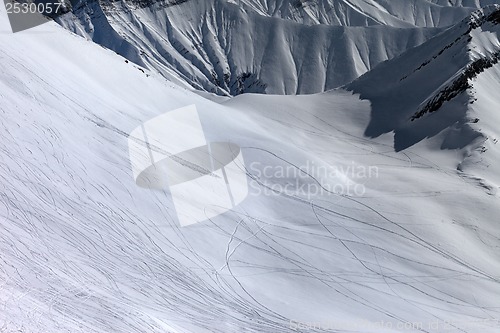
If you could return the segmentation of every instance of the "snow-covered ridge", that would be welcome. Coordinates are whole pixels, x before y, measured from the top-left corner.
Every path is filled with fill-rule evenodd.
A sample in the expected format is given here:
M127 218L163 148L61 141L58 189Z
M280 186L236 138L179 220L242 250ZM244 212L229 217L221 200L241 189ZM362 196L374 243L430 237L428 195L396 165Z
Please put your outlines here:
M497 64L500 59L500 50L489 57L482 58L466 66L462 73L459 74L457 78L454 78L453 82L446 87L442 89L425 104L422 109L415 113L411 118L412 121L421 117L428 113L434 112L440 109L445 102L449 101L468 89L473 88L472 84L469 82L483 72L494 65Z
M322 92L350 82L381 62L392 58L430 38L440 31L422 27L447 27L461 20L479 6L490 3L494 0L459 2L416 0L411 6L405 1L386 1L319 0L315 1L283 0L262 1L258 0L229 1L225 0L143 0L121 1L75 0L73 4L73 14L58 21L66 28L115 51L138 64L155 70L172 81L222 96L234 96L242 93L305 94Z
M194 88L222 95L237 95L243 93L297 94L316 93L335 88L351 81L383 61L398 55L409 48L419 45L441 30L433 28L417 28L410 26L406 29L388 26L360 27L348 27L324 25L310 26L276 17L268 17L221 0L192 0L175 3L167 2L155 2L147 6L128 2L113 2L81 1L74 5L74 16L69 15L60 21L63 26L119 53L135 63L154 69L173 81L186 83Z
M385 25L401 27L417 26L422 27L443 27L452 25L475 9L496 3L496 0L471 0L467 1L431 0L400 1L382 0L366 0L362 1L346 0L278 0L274 1L252 0L231 0L248 10L253 10L261 15L277 17L307 24L322 24L352 26Z
M464 67L451 81L448 86L444 87L437 93L426 101L425 105L411 117L412 121L423 116L425 113L437 111L445 102L450 100L473 86L468 82L475 78L481 73L490 68L498 62L500 58L500 50L495 50L495 44L492 51L491 45L477 45L478 36L474 40L474 33L471 34L472 31L479 28L488 23L495 25L500 24L500 6L491 6L474 13L469 18L465 20L454 29L458 32L466 30L452 42L443 47L438 53L418 67L415 71L419 70L435 59L442 55L444 51L452 47L457 43L464 39L467 41L468 45L467 51L470 55L471 62ZM486 52L478 51L478 47L482 49L486 48ZM480 40L479 44L484 42Z
M383 25L398 27L445 27L451 25L478 8L496 3L496 0L448 1L416 0L411 4L402 1L386 0L365 0L361 1L347 0L272 0L268 1L256 0L221 0L238 6L244 11L268 17L274 17L310 25L315 24L350 26L360 26ZM131 6L140 8L151 7L158 9L180 5L184 3L193 1L197 4L197 0L126 0ZM112 9L120 1L87 0L72 0L78 6L82 3L89 3L95 1L99 1L102 7Z
M396 58L382 64L345 87L372 101L372 120L366 131L367 135L374 137L393 131L395 140L394 146L398 150L403 150L428 137L440 137L441 149L461 149L467 146L470 151L464 155L465 161L469 158L477 159L477 154L481 155L482 165L489 165L489 160L500 157L496 143L500 135L499 131L491 126L499 121L495 111L500 101L497 97L492 99L490 95L492 88L477 87L478 83L491 75L495 76L499 69L500 51L500 5L493 5L473 13L470 17L420 46L408 51ZM495 87L497 79L490 77L488 85ZM497 185L499 180L497 176L489 176Z

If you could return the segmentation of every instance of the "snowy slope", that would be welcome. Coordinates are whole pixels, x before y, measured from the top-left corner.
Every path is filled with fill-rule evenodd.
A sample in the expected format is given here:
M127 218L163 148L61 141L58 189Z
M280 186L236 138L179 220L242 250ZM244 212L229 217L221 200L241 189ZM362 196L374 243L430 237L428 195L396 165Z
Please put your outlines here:
M420 44L437 33L438 29L409 28L404 30L390 27L335 27L324 25L309 26L276 18L263 17L252 11L245 11L239 6L219 0L196 0L165 7L161 3L141 8L127 2L118 2L108 6L97 2L81 2L73 7L76 17L69 15L61 20L61 24L71 30L115 51L136 63L157 70L170 80L181 79L197 89L224 95L236 95L246 92L280 94L303 94L320 92L335 88L351 81L381 62L400 54L407 49Z
M500 152L497 143L500 134L494 124L498 123L498 98L495 94L499 79L498 73L500 56L500 5L488 7L417 48L409 51L397 58L382 64L370 72L350 84L347 88L361 94L361 98L370 99L372 106L372 119L364 134L375 137L388 132L395 131L395 149L402 150L428 137L433 137L439 134L441 149L460 149L467 147L460 169L466 170L479 163L481 168L489 169L500 156ZM500 178L492 171L488 173L495 184L500 185Z
M59 19L60 23L70 30L117 52L135 63L158 71L168 79L204 91L224 96L232 96L244 93L303 94L322 92L348 83L381 62L392 58L430 38L440 30L429 28L449 26L461 20L479 6L498 2L494 0L472 1L461 2L416 0L410 5L405 1L345 0L319 0L315 1L283 0L262 1L256 0L229 1L223 0L155 1L96 1L80 0L73 2L73 13Z
M262 15L278 17L308 24L322 24L352 26L387 25L397 27L407 27L411 26L426 27L443 27L451 25L461 19L475 9L499 2L495 0L469 0L464 1L434 0L415 0L410 2L397 0L364 0L360 1L350 0L275 0L271 1L263 0L231 0L245 8L253 10Z
M418 144L396 153L390 132L371 139L363 135L372 120L370 103L342 90L317 95L297 96L241 95L220 105L165 81L160 77L51 23L23 33L9 34L4 10L0 9L0 325L2 332L235 332L381 332L402 332L498 332L500 301L491 295L500 294L500 233L496 217L500 214L499 197L473 181L467 181L456 167L461 158L455 150L436 150L429 144ZM206 135L213 141L232 141L241 147L250 184L249 197L231 212L189 227L180 229L169 193L138 188L133 178L127 143L129 133L146 121L171 110L195 103L206 124ZM480 114L499 101L494 89L484 89L499 80L497 66L477 76L478 101L470 107ZM493 33L475 31L485 52L496 46ZM301 176L269 174L268 169L300 171ZM353 193L345 190L359 185L367 192ZM300 192L304 183L319 191ZM334 168L336 175L325 176L322 170ZM480 26L494 30L491 22ZM360 172L376 168L372 175Z

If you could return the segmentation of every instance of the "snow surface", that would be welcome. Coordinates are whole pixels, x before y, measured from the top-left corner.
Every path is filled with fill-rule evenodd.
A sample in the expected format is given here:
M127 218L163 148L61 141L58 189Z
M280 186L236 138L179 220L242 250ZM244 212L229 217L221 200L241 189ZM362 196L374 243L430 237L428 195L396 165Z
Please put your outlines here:
M343 0L168 0L98 1L81 0L73 2L73 12L59 19L60 23L70 30L115 51L138 64L159 72L169 80L223 96L234 96L242 93L303 94L317 93L336 88L353 80L383 61L390 59L415 46L419 45L447 27L458 22L478 7L499 2L497 0L449 1L414 0L410 3L400 0L365 0L361 1Z
M259 15L252 11L245 11L239 6L218 0L197 0L185 2L175 6L165 7L160 3L143 8L136 8L128 2L113 3L109 8L95 1L75 7L74 13L60 19L60 23L70 30L115 51L136 63L157 70L170 80L181 80L198 89L226 96L237 95L245 92L279 94L306 94L320 92L338 87L351 81L381 62L389 59L412 47L419 45L441 30L432 28L426 29L412 27L405 29L381 26L371 27L346 27L322 25L307 26L293 21Z
M372 118L364 134L374 137L394 130L394 146L396 150L402 150L428 137L440 136L441 149L461 149L468 147L464 155L464 162L459 167L462 171L477 164L487 168L493 165L493 161L485 162L490 157L482 157L488 149L493 150L484 156L494 155L494 160L500 159L496 143L499 133L489 126L498 122L497 114L498 106L497 95L498 77L497 73L500 60L500 20L494 21L500 15L500 5L496 5L479 12L424 44L392 60L382 64L370 72L345 87L361 94L362 98L371 100ZM500 178L492 170L487 178L494 181L493 190L500 184ZM461 87L457 84L466 75L472 76L466 81L467 86ZM487 65L481 61L492 62ZM473 72L471 68L479 68Z
M478 0L461 1L439 0L414 0L410 2L406 1L382 0L365 0L359 1L351 0L261 0L232 0L232 2L237 3L244 8L253 10L262 15L273 16L308 24L323 24L349 26L387 25L397 27L443 27L451 25L469 14L475 9L496 3L495 0Z
M498 87L500 68L496 64L474 78L476 102L464 107L464 113L477 116L489 149L469 168L463 154L476 148L476 142L466 142L464 146L443 150L441 134L417 141L397 152L391 127L372 133L377 94L367 96L363 85L372 82L368 73L348 89L360 90L361 96L342 90L307 96L242 95L218 104L165 80L160 74L144 69L107 50L77 36L52 23L11 35L3 7L0 11L0 301L0 332L317 332L498 332L500 315L500 260L498 253L500 243L498 181L498 149L493 137L498 137ZM127 144L128 134L144 122L166 112L193 104L198 108L208 140L234 142L241 147L250 184L250 196L235 209L213 219L181 229L167 192L142 189L134 183ZM433 93L421 95L417 73L396 85L391 78L400 78L390 65L410 56L403 73L424 62L463 27L459 25L421 46L421 52L407 54L378 68L373 77L387 76L387 86L375 91L383 95L393 87L396 97L400 88L422 102ZM471 31L472 41L449 49L435 72L439 81L471 62L469 55L485 56L498 48L498 27L487 23ZM264 168L307 171L299 180L322 190L317 193L274 192L297 179L269 175ZM314 172L329 168L345 171L332 178ZM341 190L360 184L366 191L358 196ZM348 170L378 170L368 177ZM470 95L464 93L456 98L468 103ZM457 52L474 46L478 53ZM404 112L418 112L418 104ZM427 115L409 124L425 120Z

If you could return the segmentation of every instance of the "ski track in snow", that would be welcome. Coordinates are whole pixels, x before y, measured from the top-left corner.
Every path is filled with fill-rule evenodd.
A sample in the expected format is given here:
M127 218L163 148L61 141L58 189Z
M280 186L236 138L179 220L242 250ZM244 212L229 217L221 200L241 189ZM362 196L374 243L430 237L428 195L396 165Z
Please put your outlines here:
M500 303L493 296L500 292L498 251L500 234L495 218L500 212L498 198L465 181L457 174L453 152L432 152L422 145L396 154L390 136L370 140L362 135L369 120L369 104L342 90L305 97L243 96L218 105L163 81L159 75L146 75L119 57L48 23L31 35L0 35L0 288L0 331L13 332L318 332L322 329L292 329L290 320L301 322L387 321L410 324L444 321L483 320L482 332L497 332ZM250 195L241 206L221 216L187 228L179 228L168 193L141 189L132 181L126 135L140 123L169 110L194 103L214 119L208 135L234 140L241 146L246 160L301 169L309 158L325 165L376 165L380 171L378 178L366 180L367 194L357 198L334 193L311 171L306 178L324 188L324 193L310 198L298 194ZM257 175L249 164L242 167L257 188L273 191L271 179ZM439 332L477 332L463 324L451 324L456 327L440 327ZM427 327L412 327L405 332L432 332ZM349 331L370 332L369 327Z

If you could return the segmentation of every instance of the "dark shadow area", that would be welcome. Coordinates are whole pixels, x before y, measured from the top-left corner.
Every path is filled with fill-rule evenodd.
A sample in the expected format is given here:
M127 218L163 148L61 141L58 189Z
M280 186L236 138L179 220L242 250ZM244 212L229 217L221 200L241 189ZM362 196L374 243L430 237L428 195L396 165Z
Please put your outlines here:
M4 0L6 10L12 30L14 33L26 30L48 22L70 11L71 9L71 5L68 1L60 0Z

